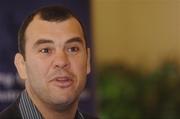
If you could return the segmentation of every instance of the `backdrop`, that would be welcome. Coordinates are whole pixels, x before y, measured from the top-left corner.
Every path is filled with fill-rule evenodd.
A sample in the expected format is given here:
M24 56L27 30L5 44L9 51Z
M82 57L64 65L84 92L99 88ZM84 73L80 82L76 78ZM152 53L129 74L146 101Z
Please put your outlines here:
M6 107L15 100L19 93L23 88L23 83L19 80L14 64L13 65L14 56L17 51L17 33L21 23L28 13L29 14L33 10L38 7L46 5L61 4L66 6L73 10L82 20L82 21L85 25L85 28L87 32L88 40L89 44L91 44L91 41L89 39L91 39L90 26L90 11L89 0L37 0L39 1L33 0L18 0L14 1L10 0L1 0L0 7L0 110L4 109ZM94 83L92 79L93 78L92 73L88 76L88 83L86 89L81 96L80 107L81 110L91 113L95 113L95 106L94 89Z

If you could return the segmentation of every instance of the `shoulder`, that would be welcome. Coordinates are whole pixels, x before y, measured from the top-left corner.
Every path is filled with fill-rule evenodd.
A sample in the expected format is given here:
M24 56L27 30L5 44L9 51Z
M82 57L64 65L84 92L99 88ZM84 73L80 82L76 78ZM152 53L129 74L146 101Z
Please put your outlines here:
M22 119L21 116L20 112L18 108L17 102L14 103L9 106L4 110L1 112L0 113L0 119Z
M99 119L99 118L92 116L86 113L82 113L84 118L85 119Z

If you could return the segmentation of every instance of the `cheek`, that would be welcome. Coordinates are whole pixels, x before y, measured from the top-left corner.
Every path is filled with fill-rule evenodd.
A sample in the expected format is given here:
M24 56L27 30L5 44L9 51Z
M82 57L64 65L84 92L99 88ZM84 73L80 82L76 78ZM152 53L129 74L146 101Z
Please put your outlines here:
M80 80L85 78L86 76L87 68L87 64L86 60L82 59L83 60L72 60L71 65L71 67L76 76L80 79Z
M26 69L28 77L32 79L36 79L35 80L38 78L41 78L39 79L43 78L46 73L46 69L45 71L46 67L46 65L40 61L35 59L31 59L27 60L27 71Z

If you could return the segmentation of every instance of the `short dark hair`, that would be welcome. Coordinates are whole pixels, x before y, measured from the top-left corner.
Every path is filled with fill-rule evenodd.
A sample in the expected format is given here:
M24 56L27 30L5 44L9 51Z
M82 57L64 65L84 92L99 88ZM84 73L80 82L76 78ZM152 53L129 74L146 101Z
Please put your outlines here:
M33 12L28 16L27 17L22 24L19 30L18 35L18 48L19 52L24 56L25 59L25 43L26 45L25 33L27 28L32 21L35 16L38 15L39 15L41 19L46 21L53 22L59 22L64 21L68 19L73 17L74 18L80 23L83 30L83 32L85 40L86 45L87 47L86 35L85 31L84 26L78 17L72 13L72 11L67 8L64 7L60 5L54 5L52 6L48 6L42 7L38 9Z

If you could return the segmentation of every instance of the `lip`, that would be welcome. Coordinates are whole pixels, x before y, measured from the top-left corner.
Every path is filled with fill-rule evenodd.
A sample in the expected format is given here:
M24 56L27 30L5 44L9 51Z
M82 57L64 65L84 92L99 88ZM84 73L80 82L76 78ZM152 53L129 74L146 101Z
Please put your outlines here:
M63 76L59 76L61 77L56 77L51 81L53 82L55 86L57 86L61 88L66 88L70 87L73 83L73 79L71 77Z

